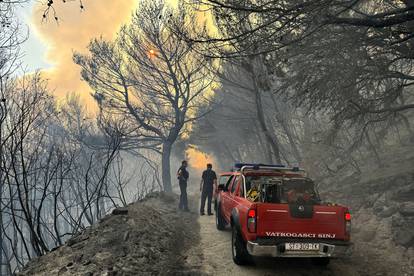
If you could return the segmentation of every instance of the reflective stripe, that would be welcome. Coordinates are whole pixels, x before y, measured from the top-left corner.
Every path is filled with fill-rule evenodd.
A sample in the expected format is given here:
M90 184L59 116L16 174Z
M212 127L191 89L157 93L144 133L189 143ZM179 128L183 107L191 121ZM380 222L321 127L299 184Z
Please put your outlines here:
M267 210L267 212L275 212L286 213L289 211L285 210L278 210L280 209L273 210L269 210L271 209Z
M336 214L336 212L322 211L317 211L316 214L328 214L332 215Z

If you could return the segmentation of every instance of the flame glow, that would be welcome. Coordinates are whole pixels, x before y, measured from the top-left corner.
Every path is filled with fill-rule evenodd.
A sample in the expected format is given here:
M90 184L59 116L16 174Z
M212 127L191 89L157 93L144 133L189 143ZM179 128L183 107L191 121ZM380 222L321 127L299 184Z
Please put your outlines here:
M190 167L197 170L205 170L208 163L211 163L213 166L213 170L216 166L214 165L217 164L214 158L210 155L201 151L195 147L191 146L186 150L186 154L188 162Z

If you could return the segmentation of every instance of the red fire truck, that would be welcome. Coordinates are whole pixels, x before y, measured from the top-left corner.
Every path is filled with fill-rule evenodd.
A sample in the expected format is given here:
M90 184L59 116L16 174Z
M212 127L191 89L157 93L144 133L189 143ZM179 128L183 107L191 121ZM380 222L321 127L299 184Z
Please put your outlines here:
M250 263L252 256L295 257L309 257L318 265L327 265L332 257L338 257L344 255L350 245L351 216L347 207L323 202L320 197L313 181L307 177L305 171L299 168L280 165L246 164L235 164L236 171L220 174L218 190L216 201L216 225L218 230L224 230L227 225L232 228L232 253L234 262L239 265Z

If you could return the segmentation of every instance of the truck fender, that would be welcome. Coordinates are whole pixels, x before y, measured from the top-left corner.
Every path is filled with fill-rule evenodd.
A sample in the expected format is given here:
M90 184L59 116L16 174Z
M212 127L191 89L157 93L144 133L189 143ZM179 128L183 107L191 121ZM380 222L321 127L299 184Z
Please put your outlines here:
M239 216L239 213L238 209L234 208L233 209L231 213L231 226L237 227L237 228L241 233L241 228Z
M220 194L218 194L215 200L216 200L217 206L219 206L221 199L221 198Z
M221 207L220 206L220 195L216 195L218 196L214 199L214 209L216 213L218 212Z

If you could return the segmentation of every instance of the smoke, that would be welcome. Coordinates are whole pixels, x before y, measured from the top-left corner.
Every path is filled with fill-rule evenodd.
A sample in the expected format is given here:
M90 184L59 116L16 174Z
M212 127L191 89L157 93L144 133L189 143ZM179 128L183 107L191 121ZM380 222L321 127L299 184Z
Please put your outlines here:
M37 35L48 47L46 54L46 59L48 63L52 64L52 68L43 71L43 75L49 80L50 88L54 89L54 93L58 99L64 98L70 93L75 92L80 94L81 98L86 104L90 110L95 108L95 104L90 96L91 90L87 84L81 81L80 72L80 68L72 62L73 51L77 51L83 53L87 53L87 46L90 40L97 37L102 37L108 40L113 39L121 25L127 23L130 19L132 12L136 9L138 0L124 0L120 1L106 0L88 0L85 4L85 10L81 11L77 1L64 3L61 1L56 1L55 6L58 23L53 20L53 14L49 20L45 22L42 17L43 12L45 7L43 2L36 4L33 11L31 22L31 28Z

